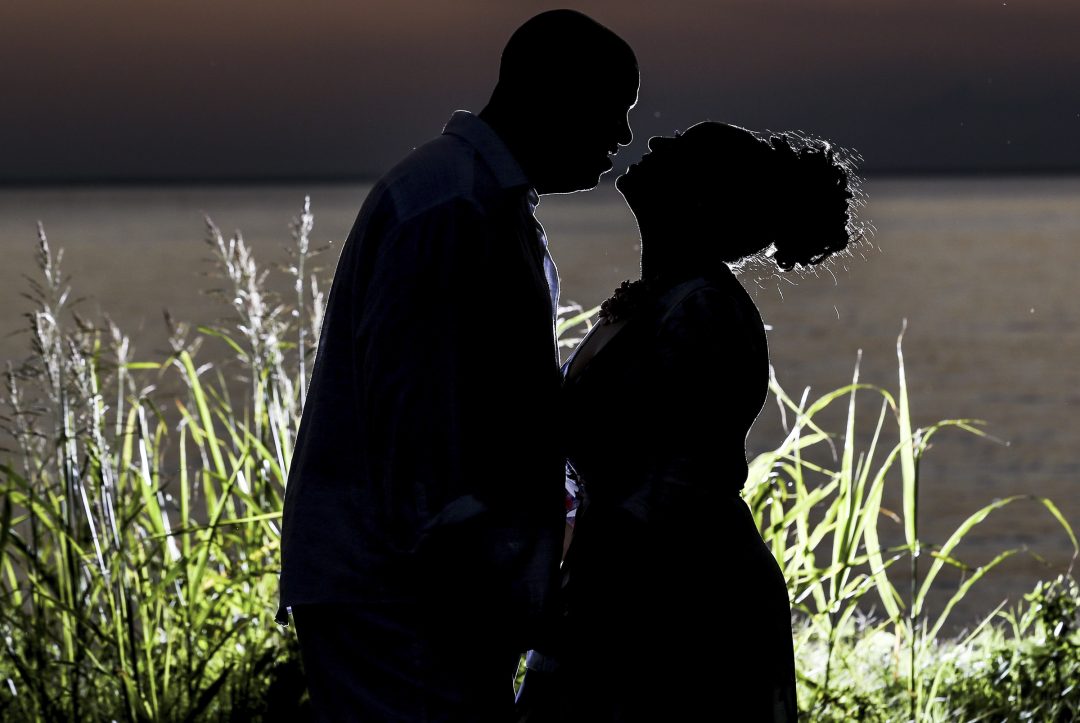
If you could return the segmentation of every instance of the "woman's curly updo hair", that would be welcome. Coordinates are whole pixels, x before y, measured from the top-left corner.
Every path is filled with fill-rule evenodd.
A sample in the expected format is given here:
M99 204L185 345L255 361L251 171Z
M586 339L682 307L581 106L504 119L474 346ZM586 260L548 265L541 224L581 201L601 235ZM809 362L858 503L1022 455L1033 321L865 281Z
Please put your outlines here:
M637 218L641 237L641 279L626 282L601 306L600 319L610 321L625 317L645 298L674 281L710 273L719 268L761 270L770 261L782 270L812 269L873 235L873 226L856 219L856 210L866 202L855 170L858 154L794 130L763 135L738 126L707 120L673 135L650 138L649 152L617 179L616 186Z
M793 131L763 134L729 124L705 120L673 138L680 146L667 146L674 161L664 168L665 182L654 187L653 194L674 199L666 208L677 217L683 215L691 226L706 228L720 217L727 226L716 249L697 249L692 253L717 254L724 263L740 265L771 259L781 270L814 267L869 235L870 227L858 223L855 212L863 203L860 178L854 173L858 155L823 140ZM637 206L648 205L648 197L639 201Z
M854 172L857 156L826 141L790 131L771 135L766 142L771 150L768 174L762 181L775 203L767 203L760 218L761 228L773 245L767 254L783 270L817 265L866 236L866 229L855 220L856 207L862 205L861 179Z

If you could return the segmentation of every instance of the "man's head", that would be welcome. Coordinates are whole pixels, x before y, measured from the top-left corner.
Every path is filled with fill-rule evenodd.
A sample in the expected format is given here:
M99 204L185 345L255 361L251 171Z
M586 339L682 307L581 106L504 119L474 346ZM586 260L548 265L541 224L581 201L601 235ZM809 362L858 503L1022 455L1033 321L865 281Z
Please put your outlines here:
M626 115L637 99L638 73L636 58L630 46L610 30L577 11L555 10L539 14L522 25L510 38L502 55L498 85L481 115L503 137L539 193L565 193L595 187L601 175L612 168L609 156L633 139Z

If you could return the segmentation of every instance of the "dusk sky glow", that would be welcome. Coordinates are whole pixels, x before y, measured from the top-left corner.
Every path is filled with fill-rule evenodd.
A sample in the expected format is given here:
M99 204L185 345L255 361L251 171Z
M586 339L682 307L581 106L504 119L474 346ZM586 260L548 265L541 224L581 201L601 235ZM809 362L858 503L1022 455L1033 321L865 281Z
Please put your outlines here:
M598 0L581 3L483 0L449 2L284 0L59 2L52 0L6 0L0 8L0 181L366 178L380 174L411 148L436 134L456 108L481 109L495 81L500 50L514 28L537 11L567 6L583 10L624 37L636 50L643 75L639 103L630 118L638 140L615 161L618 170L641 154L647 136L671 132L708 117L758 129L804 129L861 151L867 171L1047 171L1080 169L1080 4L1071 0L715 0Z

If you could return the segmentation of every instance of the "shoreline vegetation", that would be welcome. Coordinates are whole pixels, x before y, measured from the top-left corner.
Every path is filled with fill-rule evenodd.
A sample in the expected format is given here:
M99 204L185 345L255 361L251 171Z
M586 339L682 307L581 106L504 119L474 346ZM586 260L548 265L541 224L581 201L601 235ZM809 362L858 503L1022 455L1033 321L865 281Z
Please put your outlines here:
M39 230L38 277L29 280L31 355L6 366L0 421L0 599L0 719L12 720L194 721L302 716L304 685L293 631L275 624L279 521L289 460L320 328L326 281L310 239L314 218L307 198L291 226L290 257L282 269L292 281L289 299L266 291L267 268L260 266L239 232L227 237L207 218L207 240L214 256L229 321L201 327L169 319L171 353L159 360L140 359L123 331L108 319L83 318L43 228ZM1039 583L1024 599L997 606L958 637L945 636L952 607L997 566L1025 549L1006 549L981 567L963 563L963 538L996 511L1013 504L1037 505L1048 524L1080 551L1075 534L1052 500L1032 494L996 499L975 510L945 540L925 540L920 532L920 463L936 434L985 435L978 420L950 419L919 426L909 409L901 333L896 343L898 376L893 387L862 382L857 362L851 383L817 398L788 396L774 376L770 386L788 435L780 446L753 459L743 495L789 582L801 715L808 721L1071 721L1080 718L1080 588L1070 573ZM569 309L559 324L561 343L569 347L596 310ZM941 593L946 569L961 573L940 611L929 609L928 596ZM822 410L840 405L848 409L842 431L819 427ZM231 357L220 363L200 359L200 347L210 345Z

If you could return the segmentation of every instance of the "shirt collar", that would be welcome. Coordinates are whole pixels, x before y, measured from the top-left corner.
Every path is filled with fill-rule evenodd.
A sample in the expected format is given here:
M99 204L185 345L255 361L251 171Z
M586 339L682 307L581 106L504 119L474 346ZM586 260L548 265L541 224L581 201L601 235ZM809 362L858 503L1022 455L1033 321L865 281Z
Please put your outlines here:
M530 183L521 167L497 133L482 119L467 111L459 110L454 112L444 128L442 133L456 136L473 146L494 175L501 188L530 187Z

